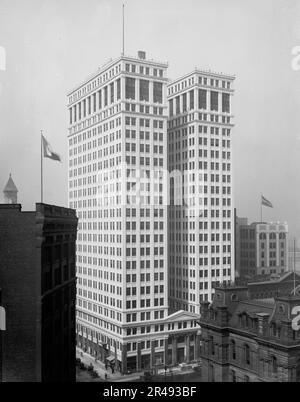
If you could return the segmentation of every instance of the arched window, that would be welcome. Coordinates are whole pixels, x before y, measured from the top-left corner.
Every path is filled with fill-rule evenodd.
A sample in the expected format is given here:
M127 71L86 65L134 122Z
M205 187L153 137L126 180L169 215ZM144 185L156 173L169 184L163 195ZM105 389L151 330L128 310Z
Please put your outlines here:
M236 345L234 340L231 340L231 357L234 361L236 358Z
M214 343L214 339L213 336L209 336L208 342L209 350L209 354L214 355L215 353Z
M236 374L234 370L231 370L231 378L232 382L237 382L236 379Z
M249 376L245 375L244 378L244 382L250 382L250 380Z
M244 358L245 364L250 365L250 349L249 345L245 344L244 347Z
M273 374L277 374L278 369L277 358L274 356L272 356L272 361L271 359L272 363L272 368Z

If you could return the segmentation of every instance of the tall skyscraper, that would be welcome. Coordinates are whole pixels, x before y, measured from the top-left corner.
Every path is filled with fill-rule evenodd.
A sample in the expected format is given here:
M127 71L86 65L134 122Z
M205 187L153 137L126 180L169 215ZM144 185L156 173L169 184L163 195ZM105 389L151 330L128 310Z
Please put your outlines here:
M232 146L231 137L233 125L233 117L231 109L231 98L233 94L233 76L199 70L196 70L168 84L169 117L168 126L168 139L169 169L171 176L171 204L169 210L169 265L170 307L172 311L182 309L199 314L200 301L211 300L214 286L234 279L234 222L232 184Z
M78 212L79 226L77 248L77 342L84 350L113 365L116 369L126 372L128 368L136 370L164 362L168 364L168 355L173 363L181 359L184 353L186 360L196 356L196 314L168 316L168 271L167 204L164 200L166 189L163 184L163 177L167 170L167 125L166 76L167 64L146 59L145 52L139 52L137 58L124 56L108 63L88 79L69 93L69 203ZM188 334L189 339L170 339L172 332Z

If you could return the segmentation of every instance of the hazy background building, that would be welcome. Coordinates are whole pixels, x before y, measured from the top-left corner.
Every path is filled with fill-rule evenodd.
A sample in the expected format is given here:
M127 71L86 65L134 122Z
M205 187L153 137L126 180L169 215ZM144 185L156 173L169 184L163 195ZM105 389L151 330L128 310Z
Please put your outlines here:
M277 223L255 222L249 225L246 218L237 218L235 223L236 225L236 249L237 259L236 270L239 278L249 278L260 275L282 274L288 270L288 225L285 223Z
M294 250L294 247L289 247L288 250L288 268L291 272L292 271L295 269L296 271L300 271L300 251L298 247L297 246Z

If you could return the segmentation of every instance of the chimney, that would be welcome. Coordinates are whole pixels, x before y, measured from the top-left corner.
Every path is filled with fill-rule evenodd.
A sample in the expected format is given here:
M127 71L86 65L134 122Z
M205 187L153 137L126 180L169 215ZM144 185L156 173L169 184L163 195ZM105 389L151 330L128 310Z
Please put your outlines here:
M266 332L268 326L269 314L265 313L257 313L258 319L258 331L260 335L264 336Z
M144 60L146 59L146 52L144 51L140 51L142 50L138 51L138 58Z

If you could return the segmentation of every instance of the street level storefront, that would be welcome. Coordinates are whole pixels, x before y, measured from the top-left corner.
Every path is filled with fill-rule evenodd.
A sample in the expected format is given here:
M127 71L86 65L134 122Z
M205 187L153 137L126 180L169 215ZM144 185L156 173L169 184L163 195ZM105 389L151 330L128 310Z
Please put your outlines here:
M90 329L82 323L77 322L77 346L105 364L107 368L125 373L146 370L150 370L154 373L158 368L175 366L181 363L198 362L200 353L200 329L197 323L198 315L183 311L179 311L169 316L158 324L147 325L149 333L141 334L141 327L134 331L134 335L114 339L110 336L106 336L102 333Z

